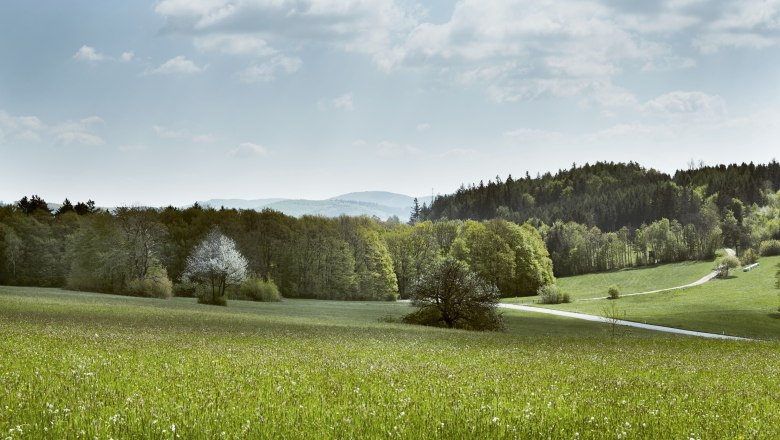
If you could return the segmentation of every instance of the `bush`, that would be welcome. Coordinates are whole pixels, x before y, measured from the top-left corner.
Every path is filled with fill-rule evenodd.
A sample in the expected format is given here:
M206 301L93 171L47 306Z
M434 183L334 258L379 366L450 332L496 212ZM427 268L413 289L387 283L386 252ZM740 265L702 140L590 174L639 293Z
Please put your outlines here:
M227 297L223 296L214 298L212 298L210 291L208 292L200 292L197 296L197 302L200 304L204 304L222 306L227 306ZM199 287L198 291L202 290Z
M722 278L728 277L730 269L733 269L739 267L739 261L736 257L731 255L727 255L718 262L717 269L719 272L718 276Z
M759 252L760 256L773 256L780 255L780 240L767 240L761 242L759 246Z
M563 293L557 285L552 284L548 284L539 288L537 292L539 299L540 303L545 304L553 304L570 303L571 301L570 295L567 293Z
M126 289L127 294L135 296L151 297L156 298L171 298L173 291L173 285L170 279L168 278L166 269L161 267L150 268L145 278L141 279L134 279L128 282Z
M281 297L278 288L272 279L265 281L256 277L250 277L243 282L240 287L239 290L240 295L245 298L256 301L269 302L275 302L280 301Z
M620 293L619 288L615 285L613 285L608 288L608 298L611 299L619 299L620 297Z
M757 262L758 258L758 256L752 248L750 248L745 251L740 259L741 266L745 266L753 264Z
M174 284L173 289L173 295L177 297L196 297L197 289L196 284L189 282L185 281L183 282Z

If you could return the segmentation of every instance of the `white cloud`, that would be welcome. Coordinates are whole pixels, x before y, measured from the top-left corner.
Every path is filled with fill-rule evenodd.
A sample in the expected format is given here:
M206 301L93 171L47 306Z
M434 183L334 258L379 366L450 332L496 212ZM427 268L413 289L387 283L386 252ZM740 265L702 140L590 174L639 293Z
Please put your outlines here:
M79 121L83 124L87 126L98 124L104 124L105 122L103 119L98 116L93 115L82 119Z
M99 52L92 46L83 45L73 56L74 59L91 63L95 63L103 61L118 61L124 63L132 61L135 57L134 51L126 51L117 57L113 57Z
M29 142L39 142L41 139L40 132L46 128L40 119L35 116L14 116L0 110L0 128L4 128L7 130L5 133L12 136L17 140Z
M698 61L689 54L691 45L706 55L725 47L762 49L775 45L780 39L780 0L746 0L739 2L712 2L708 0L669 0L642 3L599 0L584 0L576 2L556 2L549 0L462 0L454 2L449 16L430 21L423 6L400 0L161 0L154 10L165 18L168 29L193 36L193 45L204 51L255 57L282 56L297 61L292 64L272 61L251 66L237 75L246 82L270 81L281 73L292 73L300 68L301 59L288 54L302 51L309 46L328 46L369 55L380 69L390 72L400 69L426 69L453 81L483 87L491 99L497 102L515 102L549 96L569 97L602 107L636 105L628 94L604 93L603 84L619 84L615 79L629 72L653 73L695 67Z
M25 130L17 135L16 138L24 141L33 142L39 142L41 141L41 137L37 132L30 130Z
M19 123L22 127L27 128L33 130L38 130L44 127L39 118L35 116L21 116L17 118Z
M154 69L148 72L152 74L192 74L199 73L205 70L208 66L198 66L193 61L188 59L184 56L177 56L171 59L170 59Z
M94 47L83 45L73 56L74 59L82 61L93 62L97 62L102 61L108 59L105 55L98 52Z
M707 94L699 91L675 91L663 95L653 99L644 104L643 109L647 112L663 116L672 116L677 117L684 116L702 119L710 119L723 117L726 113L726 103L720 96Z
M216 34L218 35L208 35L196 37L193 40L195 47L202 51L217 52L232 55L247 55L264 57L276 54L276 50L269 46L265 39L255 35Z
M182 0L162 0L157 5L154 11L165 17L168 27L180 32L188 32L201 39L208 35L233 35L239 38L259 38L290 42L308 42L318 44L325 43L348 51L375 54L387 49L416 23L421 10L418 6L406 7L394 0L247 0L240 1L226 0L204 0L191 2Z
M704 34L693 41L693 45L703 54L710 54L717 53L721 48L752 49L764 49L776 45L779 41L776 37L764 35L757 33L716 32L718 33L708 33Z
M278 56L265 63L258 65L252 66L239 72L238 76L240 80L247 83L268 82L272 81L281 73L291 74L299 70L302 65L302 61L298 58L294 58L282 56Z
M182 138L188 136L188 131L183 129L172 129L157 125L151 126L158 137L166 139L171 139Z
M92 133L78 129L68 129L64 128L54 137L60 142L67 145L73 144L77 144L91 146L100 145L104 143L103 139Z
M780 1L776 0L741 0L738 2L727 2L724 6L722 16L712 23L711 28L721 30L742 30L769 29L773 30L780 29Z
M67 145L75 144L91 146L100 145L104 143L103 139L98 135L94 133L93 126L104 123L103 119L97 116L90 116L75 122L68 122L57 125L54 129L55 136L55 140L60 143Z
M352 111L354 110L353 93L347 93L336 98L332 101L333 108L339 110Z
M3 111L0 111L0 125L12 130L21 129L39 130L45 127L39 118L35 116L13 116Z
M228 153L229 157L236 157L243 158L250 157L267 156L269 152L268 148L260 144L254 143L245 142L238 145L239 146Z
M429 130L431 128L431 124L426 122L422 122L424 123L418 123L416 127L417 131L421 131L420 132Z
M210 14L208 13L216 12L219 8L227 6L227 2L223 0L164 0L159 2L154 10L159 14L167 16L191 16L195 17Z
M687 69L695 67L697 63L693 58L673 55L666 56L655 58L644 64L641 70L644 72L663 72Z

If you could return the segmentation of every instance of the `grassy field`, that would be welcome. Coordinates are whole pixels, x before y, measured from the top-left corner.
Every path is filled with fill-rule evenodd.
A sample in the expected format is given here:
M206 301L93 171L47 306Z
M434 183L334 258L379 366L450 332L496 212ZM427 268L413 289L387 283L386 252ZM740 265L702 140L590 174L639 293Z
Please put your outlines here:
M610 339L600 324L509 312L507 333L477 333L426 328L379 322L405 313L409 307L400 304L290 301L274 304L231 302L228 308L199 305L190 299L152 300L43 289L0 288L0 435L4 438L462 438L777 438L780 434L780 351L776 343L713 341L646 333Z
M715 262L689 261L688 262L674 263L643 268L631 268L613 271L558 278L557 283L563 291L570 294L572 300L605 297L610 286L616 285L622 293L638 293L680 286L695 282L711 272L714 268ZM535 303L536 297L531 297L507 298L503 302L523 304Z
M614 301L576 301L572 303L545 307L592 314L601 315L605 306L611 306L613 302L619 311L625 314L625 319L687 329L755 338L776 340L780 339L780 314L777 309L780 304L780 292L774 286L777 267L780 257L765 257L760 260L761 266L749 272L733 271L728 279L716 279L702 285L685 289L648 295L621 298Z
M631 269L602 273L588 274L579 276L559 278L558 283L564 292L568 292L575 299L602 297L607 296L607 290L611 285L616 285L622 293L637 293L685 285L696 281L708 274L714 269L714 262L691 261L687 262L668 264L647 268Z

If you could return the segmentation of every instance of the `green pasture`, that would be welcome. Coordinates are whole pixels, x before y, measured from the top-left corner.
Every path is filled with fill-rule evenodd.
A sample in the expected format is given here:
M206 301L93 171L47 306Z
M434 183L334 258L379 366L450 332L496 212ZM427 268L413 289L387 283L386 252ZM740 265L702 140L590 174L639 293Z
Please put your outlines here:
M605 307L610 307L614 304L624 318L628 320L701 331L727 334L753 338L780 340L780 300L779 291L775 287L777 266L780 261L780 257L765 257L760 260L761 266L749 272L734 270L727 279L715 279L702 285L684 289L645 295L621 298L617 300L577 301L571 303L544 307L591 314L602 315ZM655 271L654 277L661 277L666 266L645 271Z
M687 262L674 263L644 268L635 268L603 273L596 273L558 279L558 283L564 292L568 292L575 299L602 297L607 296L607 290L611 285L616 285L622 293L638 293L674 287L688 284L697 281L711 272L715 266L714 262L691 261Z
M715 341L645 332L610 338L603 325L531 314L507 313L507 333L483 333L416 327L390 322L410 309L404 304L290 300L265 304L232 301L227 308L199 305L192 299L154 300L48 289L0 287L0 433L3 438L153 438L314 438L776 438L780 433L780 352L776 343Z

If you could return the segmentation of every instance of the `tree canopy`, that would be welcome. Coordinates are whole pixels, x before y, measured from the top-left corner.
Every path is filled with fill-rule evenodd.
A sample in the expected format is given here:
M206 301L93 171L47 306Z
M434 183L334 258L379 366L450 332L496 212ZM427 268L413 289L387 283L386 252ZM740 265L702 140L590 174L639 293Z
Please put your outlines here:
M225 290L232 285L239 285L247 278L247 261L237 249L234 241L220 232L218 228L213 228L195 248L187 260L186 268L182 279L199 284L205 288L200 298L203 302L213 304L226 304Z
M412 305L419 309L403 318L405 322L426 325L475 330L499 330L503 328L503 320L496 307L501 295L495 287L482 280L463 263L452 258L447 258L437 263L415 283L411 293Z

